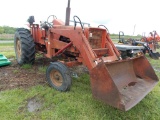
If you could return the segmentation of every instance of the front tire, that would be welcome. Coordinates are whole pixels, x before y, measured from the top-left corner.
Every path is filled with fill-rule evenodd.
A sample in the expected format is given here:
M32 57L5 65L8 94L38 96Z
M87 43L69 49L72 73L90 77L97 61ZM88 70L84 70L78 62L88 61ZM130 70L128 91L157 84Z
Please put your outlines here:
M50 86L54 88L59 91L64 91L62 92L67 91L70 89L71 83L71 79L70 72L67 67L63 64L59 62L54 62L50 64L46 71L46 78Z
M18 28L20 29L17 29L15 34L14 41L14 45L16 57L18 64L22 65L23 64L33 64L35 60L35 46L34 41L29 30L22 28Z

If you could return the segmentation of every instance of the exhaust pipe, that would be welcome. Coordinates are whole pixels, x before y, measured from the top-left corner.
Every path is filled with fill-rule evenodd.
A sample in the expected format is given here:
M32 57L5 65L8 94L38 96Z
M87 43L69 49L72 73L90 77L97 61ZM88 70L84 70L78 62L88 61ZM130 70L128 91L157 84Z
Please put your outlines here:
M69 26L70 16L70 10L71 12L70 4L70 0L68 0L68 5L66 9L66 16L65 25L68 26Z

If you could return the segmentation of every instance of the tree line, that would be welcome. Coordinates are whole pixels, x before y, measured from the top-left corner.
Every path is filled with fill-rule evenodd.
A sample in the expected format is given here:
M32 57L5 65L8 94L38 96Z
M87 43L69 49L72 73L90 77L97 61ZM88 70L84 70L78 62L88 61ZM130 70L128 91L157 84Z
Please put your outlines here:
M0 34L14 34L17 28L6 26L0 26Z

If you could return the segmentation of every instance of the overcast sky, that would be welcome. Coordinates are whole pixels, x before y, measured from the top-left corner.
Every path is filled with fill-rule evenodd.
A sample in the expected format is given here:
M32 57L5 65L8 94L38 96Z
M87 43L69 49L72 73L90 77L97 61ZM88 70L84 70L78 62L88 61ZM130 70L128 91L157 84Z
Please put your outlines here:
M144 33L145 31L147 36L149 32L155 30L160 34L160 1L158 0L71 0L71 17L70 19L72 20L74 15L76 15L80 17L81 21L91 23L91 26L97 27L100 23L104 25L109 29L110 33L117 33L120 31L124 31L124 33L129 35L133 35L133 30L135 25L135 35ZM26 21L30 15L34 15L36 23L38 23L42 20L46 20L49 15L56 15L58 19L65 21L65 12L68 0L14 0L1 0L0 9L0 26L5 25L16 27L24 27L27 22Z

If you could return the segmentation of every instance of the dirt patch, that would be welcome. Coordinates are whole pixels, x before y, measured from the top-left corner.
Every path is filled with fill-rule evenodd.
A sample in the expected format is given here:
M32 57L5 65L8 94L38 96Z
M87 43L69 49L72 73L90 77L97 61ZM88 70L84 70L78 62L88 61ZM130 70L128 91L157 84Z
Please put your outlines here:
M45 79L45 72L43 72L39 71L39 67L43 66L47 66L49 65L51 61L49 59L43 58L37 58L35 62L31 69L25 69L18 65L15 59L10 59L12 63L10 66L0 67L0 91L8 89L19 88L26 88L40 84L47 84L46 80ZM74 68L69 68L71 72L71 74L76 75L77 77L84 73L88 73L88 72L87 68L82 65L83 66L72 67Z
M89 74L89 72L87 68L88 67L86 67L83 65L78 65L80 66L76 66L69 68L70 71L72 76L74 77L78 77L85 73Z
M27 109L30 113L31 112L37 111L41 108L42 104L36 97L32 97L34 98L29 99L27 103Z
M47 83L45 81L45 73L39 71L38 68L41 66L46 64L45 62L47 61L43 60L39 59L40 60L36 60L35 64L32 67L32 69L25 69L18 65L16 61L17 60L11 60L12 64L10 66L0 67L0 91L3 90L15 88L24 87L28 87L33 86L39 84L43 84Z

